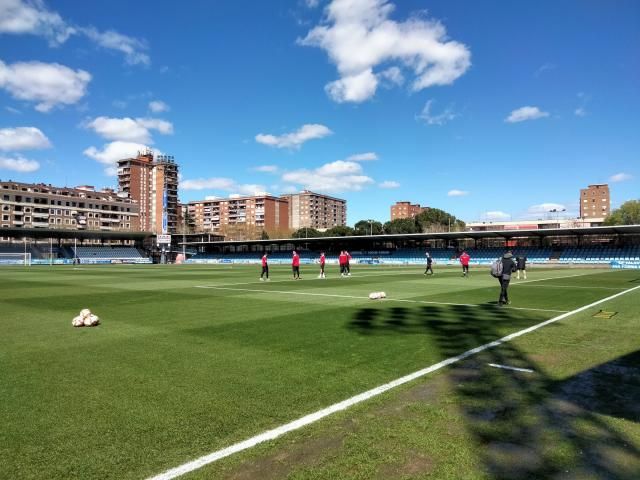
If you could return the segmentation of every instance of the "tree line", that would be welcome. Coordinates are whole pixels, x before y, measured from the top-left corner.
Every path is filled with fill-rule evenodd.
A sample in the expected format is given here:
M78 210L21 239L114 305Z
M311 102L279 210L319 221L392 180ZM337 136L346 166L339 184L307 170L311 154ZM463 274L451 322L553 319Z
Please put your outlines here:
M361 220L355 223L354 227L340 226L333 227L323 232L316 229L304 227L294 231L290 237L295 238L306 238L373 235L392 234L425 233L430 233L452 231L464 231L465 223L446 211L434 208L430 208L413 217L393 220L384 223L373 220Z

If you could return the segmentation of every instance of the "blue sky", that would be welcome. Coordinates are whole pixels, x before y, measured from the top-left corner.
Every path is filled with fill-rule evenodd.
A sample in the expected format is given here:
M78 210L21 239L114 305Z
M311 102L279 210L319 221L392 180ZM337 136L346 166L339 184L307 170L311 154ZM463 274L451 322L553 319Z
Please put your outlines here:
M516 2L476 1L297 0L190 2L119 1L97 2L0 0L0 178L68 185L115 186L114 160L146 145L175 157L181 168L181 201L262 191L278 194L308 187L348 199L349 224L365 217L388 221L390 204L400 199L444 209L466 220L543 217L549 208L566 208L569 215L577 212L579 189L591 183L610 182L613 206L638 196L640 181L640 2L596 0Z

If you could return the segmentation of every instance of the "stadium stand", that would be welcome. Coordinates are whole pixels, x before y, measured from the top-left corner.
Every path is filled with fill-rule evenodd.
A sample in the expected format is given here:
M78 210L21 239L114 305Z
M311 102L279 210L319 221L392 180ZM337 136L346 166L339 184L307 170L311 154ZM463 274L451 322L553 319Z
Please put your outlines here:
M150 263L150 260L142 255L136 248L130 247L115 247L93 246L79 246L76 250L77 257L79 258L81 263L125 262L142 263Z
M640 246L627 246L625 247L546 247L542 248L530 247L517 247L510 249L500 247L472 249L466 251L471 256L471 264L489 264L508 250L512 251L514 256L526 256L529 264L605 264L614 261L640 261ZM451 249L399 249L395 250L369 251L356 251L350 252L354 263L407 264L424 264L426 250L430 253L436 264L458 264L457 256L462 252ZM243 252L241 253L225 254L199 253L188 259L186 263L259 263L261 252ZM269 262L276 264L285 264L291 261L291 252L275 252L269 254ZM314 263L319 256L319 252L313 251L300 251L300 258L303 263ZM337 263L338 252L327 252L327 263Z

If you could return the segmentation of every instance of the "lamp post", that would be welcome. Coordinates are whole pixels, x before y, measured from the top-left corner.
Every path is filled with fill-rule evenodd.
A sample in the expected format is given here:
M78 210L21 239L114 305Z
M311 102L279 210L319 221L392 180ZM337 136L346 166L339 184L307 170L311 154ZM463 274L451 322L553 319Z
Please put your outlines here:
M372 233L372 226L373 220L368 220L368 222L370 226L370 236L374 235Z

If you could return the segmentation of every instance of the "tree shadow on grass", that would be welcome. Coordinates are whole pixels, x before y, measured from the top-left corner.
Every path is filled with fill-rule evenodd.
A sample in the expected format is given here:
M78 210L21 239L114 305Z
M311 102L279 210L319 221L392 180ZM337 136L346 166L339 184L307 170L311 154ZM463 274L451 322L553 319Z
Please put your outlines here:
M464 417L467 428L479 446L477 454L487 475L496 479L640 479L640 451L626 435L613 428L600 415L604 414L637 422L640 418L640 350L589 369L561 381L555 380L510 342L480 352L452 366L448 372L457 399L456 403ZM433 305L413 310L401 309L377 310L367 313L365 325L354 320L363 316L358 311L349 327L364 334L424 334L433 339L443 358L453 357L502 337L499 325L508 325L513 330L520 330L518 319L522 313L493 307L439 306ZM533 371L532 373L493 368L489 364L504 365Z

